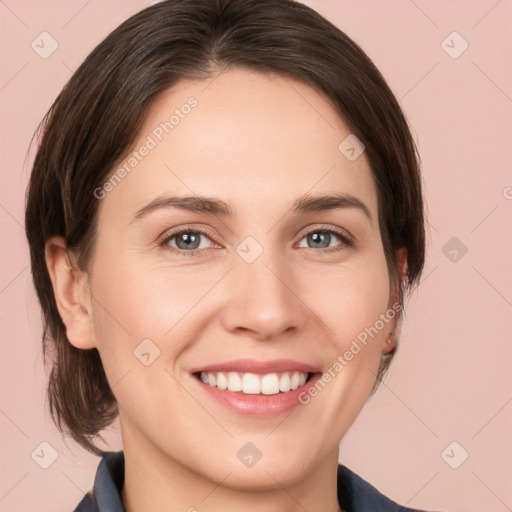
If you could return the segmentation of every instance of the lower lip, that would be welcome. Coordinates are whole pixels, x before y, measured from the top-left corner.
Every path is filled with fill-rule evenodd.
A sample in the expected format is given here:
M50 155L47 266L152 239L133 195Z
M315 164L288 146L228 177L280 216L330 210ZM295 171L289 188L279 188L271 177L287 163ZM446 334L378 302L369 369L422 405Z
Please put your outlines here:
M204 383L193 374L192 377L206 394L232 411L244 415L260 418L269 418L278 416L286 413L303 404L299 400L300 393L307 393L307 390L321 377L321 373L315 373L311 377L303 386L299 386L297 389L271 395L257 394L245 394L241 392L233 392L226 390L221 390L215 386L211 386Z

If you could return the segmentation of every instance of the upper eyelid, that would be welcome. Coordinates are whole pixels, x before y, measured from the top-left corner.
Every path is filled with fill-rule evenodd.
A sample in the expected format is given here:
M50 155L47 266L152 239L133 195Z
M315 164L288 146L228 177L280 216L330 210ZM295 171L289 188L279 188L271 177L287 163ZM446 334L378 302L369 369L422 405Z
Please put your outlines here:
M205 235L209 237L213 242L215 238L212 234L210 234L208 230L204 228L196 228L192 226L186 226L179 228L175 231L172 230L164 232L163 234L158 237L157 242L161 243L165 242L183 233L193 232Z
M326 231L331 232L340 237L345 237L350 241L354 241L354 238L346 229L323 224L315 224L301 229L299 241L312 232L319 231ZM164 243L183 233L192 232L198 233L206 236L214 243L218 243L213 235L208 232L208 230L202 227L198 228L191 226L184 226L176 231L166 232L158 238L159 243ZM199 251L202 249L193 249L191 252L195 250Z

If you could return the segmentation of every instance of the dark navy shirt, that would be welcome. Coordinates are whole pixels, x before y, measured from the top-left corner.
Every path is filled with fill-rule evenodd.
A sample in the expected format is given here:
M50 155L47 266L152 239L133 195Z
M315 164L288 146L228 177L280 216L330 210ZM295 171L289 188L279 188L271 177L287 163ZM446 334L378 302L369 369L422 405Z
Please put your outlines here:
M121 498L121 492L124 482L124 451L117 452L103 452L102 459L97 470L93 487L83 498L73 512L125 512ZM382 494L375 488L345 466L338 464L337 483L339 505L348 512L425 512L415 509L407 508L399 505Z

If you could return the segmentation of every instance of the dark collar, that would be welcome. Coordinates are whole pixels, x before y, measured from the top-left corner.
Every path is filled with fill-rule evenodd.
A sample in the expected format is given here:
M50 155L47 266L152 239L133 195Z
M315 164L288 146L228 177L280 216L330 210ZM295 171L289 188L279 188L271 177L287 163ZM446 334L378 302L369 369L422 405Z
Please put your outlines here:
M74 512L125 512L121 499L121 492L124 482L124 451L116 452L103 452L101 461L96 472L93 488L86 494L77 507ZM382 494L374 487L343 465L338 465L337 483L339 505L348 512L423 512L416 509L402 507Z

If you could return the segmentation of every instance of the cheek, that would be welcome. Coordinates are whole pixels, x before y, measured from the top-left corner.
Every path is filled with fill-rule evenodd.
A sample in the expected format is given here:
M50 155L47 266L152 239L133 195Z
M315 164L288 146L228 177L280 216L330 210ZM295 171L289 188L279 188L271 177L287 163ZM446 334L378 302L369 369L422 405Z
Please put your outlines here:
M335 333L331 335L329 373L334 377L328 386L332 397L328 415L332 415L332 421L338 423L343 418L342 431L358 413L368 396L374 382L381 357L383 340L387 337L394 310L386 323L382 321L382 315L387 313L389 298L389 278L384 254L375 252L371 258L359 261L357 265L348 265L328 274L328 278L321 279L323 294L318 290L311 300L323 305L317 311L321 312L321 319ZM340 410L345 413L339 417Z
M321 287L311 296L311 300L320 305L318 309L324 322L334 331L334 338L337 342L339 351L344 350L346 346L362 332L374 325L387 308L389 299L389 282L385 260L383 254L381 258L376 258L372 263L342 267L335 272L328 273L324 279L316 280L317 284L322 283Z
M381 314L386 314L389 298L389 280L384 255L376 252L364 259L355 260L328 273L319 273L316 279L312 280L316 284L314 293L309 292L306 302L310 305L315 303L317 307L313 308L319 315L324 324L330 328L329 341L325 343L326 365L321 381L311 386L306 394L302 396L303 403L307 403L311 410L301 425L307 430L322 430L322 439L336 438L341 439L361 410L368 397L376 377L381 354L382 341L389 329L388 324L384 324L384 328L373 330L376 323L381 321Z
M114 384L130 369L140 367L140 360L136 359L140 348L145 352L150 351L153 357L163 351L162 338L170 339L172 335L172 328L186 313L186 308L190 309L187 287L176 285L168 279L164 279L162 272L155 272L143 267L124 255L111 253L111 257L103 256L109 252L104 250L103 255L98 252L97 262L102 262L95 265L92 282L94 330L97 344L109 381ZM178 345L171 343L165 349L166 353L180 350Z
M128 333L133 336L153 336L160 338L171 329L176 322L187 314L200 299L207 289L207 283L193 272L193 268L179 268L168 265L163 261L155 261L127 250L114 252L113 247L106 247L100 255L98 251L97 262L102 262L95 265L93 279L94 293L102 299L97 302L95 309L102 321L101 328Z
M160 355L152 367L164 367L166 363L173 363L194 337L198 317L207 314L202 301L216 281L220 279L222 273L198 272L194 265L173 266L161 260L155 261L128 252L114 251L112 246L97 252L97 264L94 269L92 285L94 297L98 299L93 301L93 312L96 341L109 381L114 383L130 369L140 367L140 362L135 358L142 347L148 347Z

